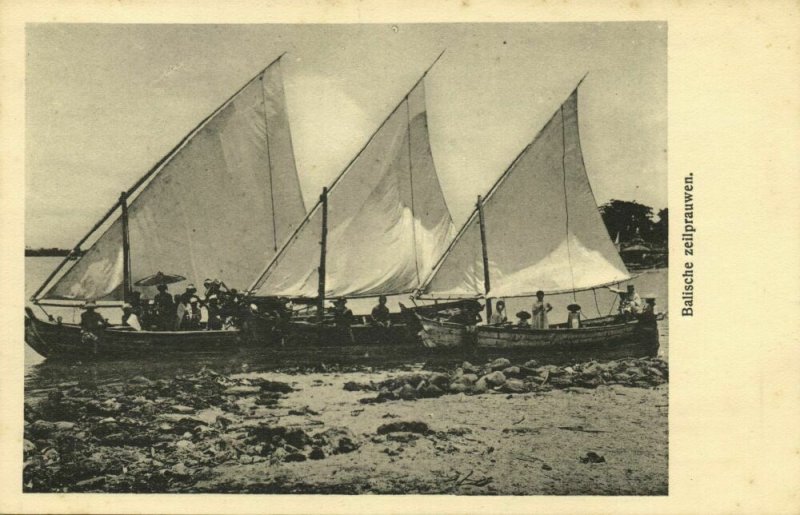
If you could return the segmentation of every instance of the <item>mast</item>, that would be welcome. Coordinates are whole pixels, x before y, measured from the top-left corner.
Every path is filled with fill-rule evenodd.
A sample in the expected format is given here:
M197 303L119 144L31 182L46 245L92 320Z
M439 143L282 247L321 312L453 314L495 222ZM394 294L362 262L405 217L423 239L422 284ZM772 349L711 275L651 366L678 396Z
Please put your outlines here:
M287 52L283 52L249 80L205 118L187 134L166 154L160 159L126 191L126 197L130 197L134 193L153 176L159 172L184 146L220 112L249 85L274 64L278 62ZM38 297L72 258L80 258L81 247L114 213L121 203L116 202L94 225L73 248L72 252L61 261L30 298L34 303L38 303Z
M484 293L486 296L486 307L487 323L488 323L492 314L492 310L491 299L487 296L490 289L489 258L488 258L485 227L485 223L481 196L478 194L477 201L477 208L479 217L479 221L483 262L484 278Z
M121 192L119 202L121 213L121 221L123 237L122 239L123 261L123 280L122 301L126 302L131 292L131 273L130 250L128 218L127 192Z
M324 318L325 285L326 273L326 257L327 235L327 217L328 213L327 206L327 200L328 188L323 186L323 191L320 197L320 203L322 211L322 228L320 244L319 286L318 291L318 303L317 312L319 324L323 322Z

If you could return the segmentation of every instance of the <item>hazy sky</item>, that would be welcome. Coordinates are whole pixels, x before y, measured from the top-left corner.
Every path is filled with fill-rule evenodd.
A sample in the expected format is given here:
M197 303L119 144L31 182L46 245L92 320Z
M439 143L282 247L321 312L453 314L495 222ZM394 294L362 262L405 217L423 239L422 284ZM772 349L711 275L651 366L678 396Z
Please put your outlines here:
M667 144L667 24L651 23L348 25L30 25L27 30L26 245L71 247L127 188L178 142L194 126L281 52L288 52L282 64L299 176L307 207L318 197L321 188L336 176L442 49L447 50L426 80L431 145L444 193L456 224L460 226L472 210L476 196L485 192L564 100L581 77L588 72L579 94L580 127L586 167L599 203L615 198L639 201L659 209L666 206Z

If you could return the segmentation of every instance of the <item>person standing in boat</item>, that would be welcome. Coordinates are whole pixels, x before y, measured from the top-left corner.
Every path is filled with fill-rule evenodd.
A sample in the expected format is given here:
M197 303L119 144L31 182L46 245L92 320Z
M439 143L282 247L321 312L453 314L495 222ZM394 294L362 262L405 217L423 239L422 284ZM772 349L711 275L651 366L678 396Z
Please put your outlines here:
M139 318L134 311L133 306L129 303L125 303L122 308L123 310L123 314L121 320L123 326L131 327L133 329L139 331L142 329L142 326Z
M390 316L390 311L386 305L387 301L387 297L382 294L379 298L379 303L371 310L371 324L383 327L388 327L391 325Z
M351 343L354 342L354 339L351 327L354 317L353 312L346 306L347 300L344 298L339 298L334 301L334 308L333 312L334 316L334 323L340 338Z
M85 303L83 307L84 311L81 315L81 320L80 324L81 330L81 341L85 344L91 344L94 348L94 352L97 352L97 344L101 337L103 330L107 327L108 323L100 314L95 311L97 307L96 303L91 300Z
M196 330L200 329L200 325L202 314L199 304L199 299L194 295L190 300L188 305L184 311L180 328L183 330Z
M223 326L222 312L220 306L217 295L213 294L208 299L207 308L206 306L208 319L207 322L207 330L221 330Z
M188 305L191 299L191 298L195 296L197 291L196 287L192 284L189 284L186 289L184 293L182 295L182 299L184 303Z
M157 320L159 329L167 331L171 329L173 325L172 322L175 315L175 308L172 295L167 291L168 289L167 285L162 283L157 286L158 292L154 297Z
M506 312L506 308L504 300L500 300L496 303L495 310L491 316L489 321L489 325L500 325L505 324L508 320Z
M537 329L549 329L549 324L547 313L552 310L552 306L548 303L544 301L544 292L540 290L536 292L537 299L534 303L532 309L532 328Z

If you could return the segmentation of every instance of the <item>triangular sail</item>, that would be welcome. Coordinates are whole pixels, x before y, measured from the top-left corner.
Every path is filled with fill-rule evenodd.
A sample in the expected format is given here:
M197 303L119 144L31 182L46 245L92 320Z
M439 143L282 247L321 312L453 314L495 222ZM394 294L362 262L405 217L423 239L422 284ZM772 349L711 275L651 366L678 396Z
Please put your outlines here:
M423 296L452 297L506 297L534 295L538 289L551 293L587 289L628 279L629 275L616 250L601 219L585 169L579 137L576 89L557 111L529 146L525 148L483 201L483 207L491 292L485 293L479 220L477 211L470 217L421 290Z
M362 297L403 293L416 290L445 248L453 233L453 224L438 181L429 144L423 80L417 84L372 136L368 143L332 185L328 194L328 221L325 297ZM322 211L319 203L308 215L298 231L268 266L262 276L253 286L254 295L313 298L318 296Z
M230 287L244 289L256 279L265 261L270 259L289 236L305 214L294 158L279 61L276 61L252 80L205 121L162 163L152 179L142 187L128 207L131 273L133 282L159 271L182 275L199 286L205 278L220 278ZM123 278L122 273L121 220L117 219L80 259L42 297L53 300L121 300ZM147 295L152 296L152 290L136 287Z

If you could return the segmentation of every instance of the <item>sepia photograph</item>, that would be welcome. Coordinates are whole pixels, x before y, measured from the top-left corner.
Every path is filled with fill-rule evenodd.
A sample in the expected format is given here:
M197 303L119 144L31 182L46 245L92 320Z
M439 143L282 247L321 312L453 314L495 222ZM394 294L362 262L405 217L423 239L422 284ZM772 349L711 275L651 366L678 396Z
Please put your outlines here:
M668 496L669 489L669 214L667 192L667 21L594 23L132 24L30 23L25 28L25 190L24 425L21 485L24 493L426 494L435 495Z

